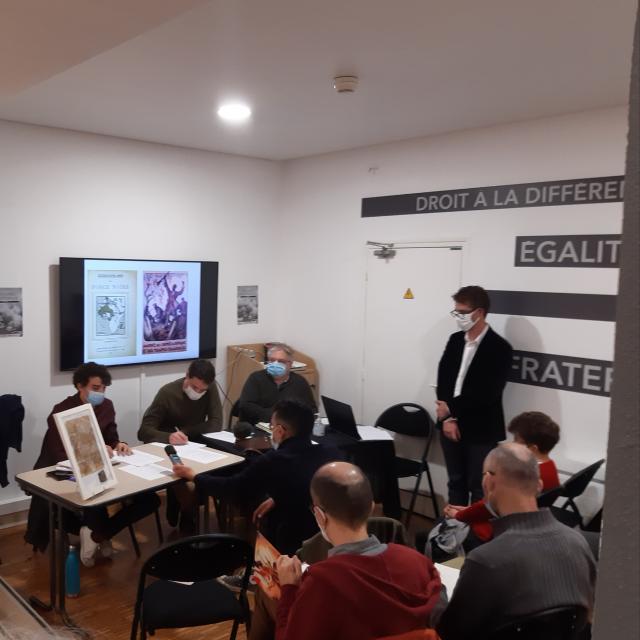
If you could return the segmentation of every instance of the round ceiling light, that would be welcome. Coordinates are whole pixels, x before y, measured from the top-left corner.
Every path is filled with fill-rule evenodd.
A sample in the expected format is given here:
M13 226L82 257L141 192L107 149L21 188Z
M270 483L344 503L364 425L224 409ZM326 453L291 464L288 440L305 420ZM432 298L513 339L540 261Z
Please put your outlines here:
M226 103L220 106L216 114L223 120L230 123L242 123L249 119L252 113L250 108L246 104L236 102L232 103Z

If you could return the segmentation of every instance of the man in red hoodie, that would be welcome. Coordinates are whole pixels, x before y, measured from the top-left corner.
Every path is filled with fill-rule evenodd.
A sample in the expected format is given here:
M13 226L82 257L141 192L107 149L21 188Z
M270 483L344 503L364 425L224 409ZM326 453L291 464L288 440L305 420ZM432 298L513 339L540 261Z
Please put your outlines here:
M372 491L368 480L359 468L344 462L333 462L323 466L314 475L310 488L315 518L322 534L333 545L327 560L317 562L303 573L300 559L281 556L276 564L282 592L277 611L276 640L333 640L350 639L369 640L428 627L432 613L445 605L440 578L431 561L409 547L393 544L382 544L367 532L367 520L373 508Z

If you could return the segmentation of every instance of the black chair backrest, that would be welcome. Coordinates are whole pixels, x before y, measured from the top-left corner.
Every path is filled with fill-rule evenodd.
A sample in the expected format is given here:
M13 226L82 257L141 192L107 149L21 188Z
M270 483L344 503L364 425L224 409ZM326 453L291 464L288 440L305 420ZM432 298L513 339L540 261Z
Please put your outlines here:
M170 544L159 550L146 561L142 569L142 575L149 575L160 579L191 582L206 580L225 574L231 574L240 567L252 565L253 561L253 549L247 542L235 536L224 534L206 534L186 538Z
M578 472L569 478L563 485L564 488L563 497L571 498L575 498L581 495L585 490L602 464L603 464L605 460L601 459Z
M559 486L545 491L538 495L537 500L537 504L539 508L551 507L560 496L564 495L564 485L559 485Z
M412 403L401 403L392 406L387 409L380 415L376 421L375 426L383 428L396 433L409 436L430 438L434 424L432 419L428 412L422 406Z
M560 607L539 612L511 622L501 626L487 636L487 640L573 640L579 638L587 623L587 611L581 607Z

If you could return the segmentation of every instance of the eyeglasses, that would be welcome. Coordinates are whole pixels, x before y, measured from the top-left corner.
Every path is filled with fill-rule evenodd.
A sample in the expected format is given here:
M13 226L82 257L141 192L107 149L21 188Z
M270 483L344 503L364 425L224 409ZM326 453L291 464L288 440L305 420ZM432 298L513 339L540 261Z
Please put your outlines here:
M461 312L456 310L452 310L450 313L451 316L457 319L463 319L467 316L473 313L477 308L475 308L469 311Z

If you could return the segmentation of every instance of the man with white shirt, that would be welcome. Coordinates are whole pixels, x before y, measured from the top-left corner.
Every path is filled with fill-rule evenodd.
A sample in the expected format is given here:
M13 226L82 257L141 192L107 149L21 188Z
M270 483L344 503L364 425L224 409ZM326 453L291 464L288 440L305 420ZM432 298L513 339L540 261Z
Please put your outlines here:
M488 293L480 286L465 286L453 295L455 307L451 313L461 330L451 335L439 363L438 374L436 413L442 434L441 441L448 474L449 504L466 505L482 498L482 466L485 456L505 437L505 424L502 406L502 395L512 360L512 346L490 328L486 321L490 305Z

